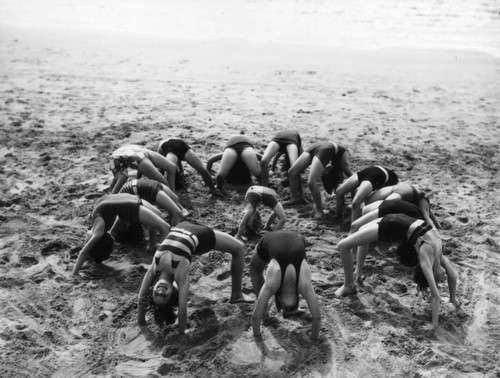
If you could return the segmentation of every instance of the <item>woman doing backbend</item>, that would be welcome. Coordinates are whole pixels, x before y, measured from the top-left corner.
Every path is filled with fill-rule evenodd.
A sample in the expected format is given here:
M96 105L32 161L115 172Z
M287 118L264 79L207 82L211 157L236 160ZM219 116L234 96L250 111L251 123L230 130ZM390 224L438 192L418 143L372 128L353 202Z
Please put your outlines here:
M273 210L273 211L265 225L264 229L267 231L278 230L282 229L286 221L286 215L276 192L272 189L261 186L252 186L246 191L245 199L247 202L242 220L239 226L238 231L235 237L241 239L247 227L251 227L259 202ZM273 223L278 218L278 222L273 227Z
M127 194L113 194L105 195L98 200L92 214L92 227L88 234L88 238L85 245L80 252L72 272L73 275L77 276L85 260L90 257L99 262L108 257L111 252L116 227L119 218L129 223L140 223L152 228L159 230L162 239L168 232L171 226L161 218L156 212L160 212L152 206L152 205L135 195ZM156 247L156 240L149 240L150 245L148 249L152 249Z
M262 186L268 186L269 180L269 164L273 157L281 155L285 155L287 160L288 166L287 170L292 166L299 156L303 152L300 134L296 131L292 130L285 130L277 133L273 138L267 147L261 159L261 164Z
M398 177L395 172L385 167L377 165L366 168L354 174L344 181L336 191L336 217L339 218L341 217L345 201L345 194L356 191L351 204L351 223L361 216L361 206L369 195L375 190L382 188L382 187L394 185L398 183Z
M437 327L440 308L440 295L437 285L442 275L442 266L447 274L450 298L450 302L459 307L456 298L457 274L449 261L442 253L442 242L437 230L423 220L410 217L403 214L389 214L381 218L377 219L363 226L356 232L348 236L339 243L338 248L340 253L345 276L343 285L336 292L336 296L345 296L356 293L353 270L352 249L378 240L390 243L401 243L406 242L416 250L418 262L415 273L415 279L420 289L424 290L428 287L431 293L432 325ZM406 248L405 251L400 251L401 257L407 259L404 253L412 253L412 248Z
M167 306L171 305L171 298L178 289L179 325L179 331L182 335L187 327L187 303L189 288L189 268L193 256L207 253L213 249L230 253L232 257L231 269L232 279L231 303L246 302L253 302L253 299L242 293L242 282L244 263L245 248L244 244L228 234L214 230L208 227L190 222L184 221L171 229L167 236L156 251L153 261L144 277L139 293L138 304L138 322L141 326L146 324L146 312L151 286L153 301L155 305L168 311Z
M321 193L317 183L320 177L326 173L329 178L325 182L330 182L332 183L324 187L330 194L335 187L344 180L344 175L349 178L352 174L350 166L350 153L342 146L331 141L313 144L306 152L301 154L289 170L290 188L291 200L285 204L291 206L297 204L305 204L306 202L302 194L300 175L307 167L311 166L308 177L307 184L312 195L315 207L313 217L318 218L324 215L323 210Z
M314 340L318 340L321 323L321 315L320 308L311 280L311 271L306 260L305 241L301 235L293 231L283 230L266 233L256 246L250 262L250 270L253 288L257 298L252 317L253 336L257 338L261 338L260 323L263 314L267 313L267 305L270 298L275 295L277 309L290 313L296 312L299 307L299 293L305 298L309 307L312 318L312 326L309 336ZM264 278L264 271L267 266L267 270Z
M183 177L182 161L184 161L196 170L202 177L206 185L209 189L210 193L215 194L220 194L215 187L213 179L208 170L207 170L198 156L190 146L184 141L181 139L171 138L160 141L157 152L179 167L180 176ZM176 187L176 175L172 175L173 186Z
M113 174L113 180L110 186L112 194L118 193L122 186L129 178L128 170L131 168L137 170L138 177L143 176L158 181L165 185L169 186L172 191L175 191L175 187L164 177L160 171L165 171L168 179L175 177L176 165L174 164L158 153L138 145L131 144L123 146L113 152L110 167Z
M226 180L232 184L241 185L251 182L250 172L260 183L261 177L261 168L259 162L259 156L255 151L252 142L247 136L241 134L231 137L228 141L223 152L211 157L207 162L207 171L211 171L213 163L220 160L219 171L216 176L217 189L224 189L224 184Z

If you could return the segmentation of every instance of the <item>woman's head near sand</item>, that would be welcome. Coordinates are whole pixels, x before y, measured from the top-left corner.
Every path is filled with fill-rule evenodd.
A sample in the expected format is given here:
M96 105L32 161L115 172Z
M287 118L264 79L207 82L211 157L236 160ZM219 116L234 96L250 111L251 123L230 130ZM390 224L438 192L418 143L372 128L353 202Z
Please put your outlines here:
M152 295L153 303L158 307L164 308L168 306L174 290L172 283L171 283L164 279L160 279L154 286Z

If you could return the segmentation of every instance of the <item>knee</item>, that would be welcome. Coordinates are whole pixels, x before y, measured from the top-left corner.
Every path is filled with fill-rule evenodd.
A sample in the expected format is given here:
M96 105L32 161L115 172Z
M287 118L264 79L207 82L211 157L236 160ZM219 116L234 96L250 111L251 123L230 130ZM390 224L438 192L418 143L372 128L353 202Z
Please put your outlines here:
M237 245L235 242L235 245L233 249L232 248L232 253L233 259L237 258L239 259L243 259L245 255L245 244L242 242L236 239Z
M363 201L362 201L358 199L354 198L351 205L353 209L359 210L361 207L361 205Z

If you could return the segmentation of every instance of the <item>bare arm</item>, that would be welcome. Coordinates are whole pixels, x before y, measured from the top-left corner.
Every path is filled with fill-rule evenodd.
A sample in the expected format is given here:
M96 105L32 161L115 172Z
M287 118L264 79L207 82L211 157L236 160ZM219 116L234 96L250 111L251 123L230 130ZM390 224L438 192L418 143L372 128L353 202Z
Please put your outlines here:
M287 218L283 207L279 201L274 208L274 212L271 215L268 221L268 224L266 224L266 228L270 227L276 218L278 218L278 223L274 226L273 231L281 230L286 222Z
M214 163L221 160L223 155L223 153L218 153L220 154L217 154L208 159L207 163L206 164L206 168L208 172L211 172L213 164Z
M262 316L267 306L267 304L272 295L275 294L278 289L276 286L276 288L271 285L267 285L265 282L261 290L257 299L254 310L252 314L252 324L253 334L255 338L261 338L260 324Z
M280 285L281 279L281 270L278 263L274 260L272 260L268 268L265 281L259 293L252 316L252 322L253 334L255 338L261 338L260 323L261 319L264 312L267 306L267 304L272 295L274 295L278 290Z
M176 278L175 280L178 284L179 296L179 309L178 313L179 333L184 334L187 328L187 304L189 288L189 263L187 269L183 269L175 274Z
M151 264L143 279L139 293L138 300L138 325L146 325L145 317L147 304L148 294L152 283L154 279L155 272L154 271L154 264Z
M115 175L115 177L112 183L113 186L111 188L111 194L115 194L118 193L127 180L128 178L129 177L122 172L117 172ZM114 186L113 184L114 182Z
M447 279L449 288L450 298L450 302L454 304L456 306L458 306L458 303L456 299L456 290L457 286L458 276L455 270L448 259L444 256L442 254L441 259L441 265L445 270L447 275Z
M431 262L429 256L433 254L433 248L427 245L428 244L423 244L420 248L419 254L420 264L424 275L428 282L431 293L432 320L432 324L435 328L438 324L438 322L440 307L440 302L441 298L439 292L434 276Z
M252 255L250 263L250 272L251 280L254 293L257 298L261 289L265 282L263 273L267 263L260 258L257 253L256 248Z
M319 303L311 282L311 275L310 268L304 260L302 263L299 280L299 292L303 295L307 302L311 313L312 318L311 339L315 340L319 340L319 335L321 324L321 315Z
M247 204L244 215L240 223L237 234L235 236L236 238L240 238L243 234L250 218L254 213L255 209L249 204Z
M72 272L73 276L77 276L83 264L87 259L91 250L94 246L101 238L105 232L105 226L104 221L101 217L97 217L94 222L91 232L92 232L90 237L87 241L85 245L80 252Z

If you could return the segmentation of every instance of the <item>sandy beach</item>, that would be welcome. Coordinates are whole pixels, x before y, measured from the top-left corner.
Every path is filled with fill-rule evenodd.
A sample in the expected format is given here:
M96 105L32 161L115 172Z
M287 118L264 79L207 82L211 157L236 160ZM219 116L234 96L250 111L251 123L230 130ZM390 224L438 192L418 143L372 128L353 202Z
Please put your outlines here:
M364 49L230 38L178 38L77 27L33 25L8 20L0 22L0 175L0 347L0 375L4 377L133 376L236 377L500 377L500 233L500 169L500 58L473 49L398 47ZM161 328L150 321L147 328L136 325L137 296L142 278L152 258L143 244L118 243L103 268L87 262L82 270L83 279L74 281L70 272L83 245L95 201L108 190L112 177L108 167L112 151L125 143L136 143L152 148L163 138L180 137L190 144L203 161L222 150L228 136L244 130L261 154L276 131L298 129L306 148L317 141L332 140L345 144L351 152L354 171L375 163L391 167L425 191L443 228L444 252L459 272L458 297L463 307L457 312L448 302L447 282L439 283L443 303L438 330L429 333L422 328L430 321L430 300L417 294L411 270L399 264L382 245L372 245L366 265L364 285L356 295L342 300L333 295L344 279L337 243L349 233L349 223L336 224L328 217L320 221L311 219L309 206L287 208L287 228L302 233L309 243L307 254L322 312L321 343L312 343L300 332L310 327L310 315L285 319L271 306L271 319L263 323L263 343L255 343L249 321L254 305L230 303L230 256L213 251L193 260L188 310L192 326L187 335L179 336L176 326ZM186 165L187 187L178 193L191 218L226 233L235 228L241 218L245 188L233 188L226 199L212 197L196 172ZM253 293L247 264L258 237L248 240L243 292ZM270 181L283 200L289 197L289 189L282 187L283 172L271 172ZM322 191L326 212L334 213L335 198Z

